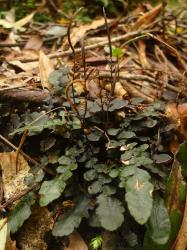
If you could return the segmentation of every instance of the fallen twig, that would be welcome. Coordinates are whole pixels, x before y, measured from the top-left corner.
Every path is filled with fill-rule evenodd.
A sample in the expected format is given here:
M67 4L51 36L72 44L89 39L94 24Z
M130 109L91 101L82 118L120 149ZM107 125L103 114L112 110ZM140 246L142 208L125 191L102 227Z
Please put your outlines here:
M145 30L143 31L136 31L130 32L126 34L112 38L111 37L111 42L113 43L118 42L123 40L127 40L133 37L138 36L145 34L147 34L151 32L151 30ZM72 55L73 53L71 49L70 49L66 51L56 52L48 55L51 59L65 56ZM94 49L98 47L100 47L108 44L108 40L106 40L99 43L86 46L85 45L85 50ZM24 59L20 61L22 62L31 62L38 61L38 58L34 58L36 59ZM77 48L76 50L75 48L75 53L77 53L81 52L81 48Z
M18 150L18 147L17 147L13 144L7 139L2 135L0 133L0 139L8 145L15 150ZM40 163L39 163L28 155L21 150L20 151L20 152L27 160L36 165L40 165Z
M3 208L4 209L9 206L13 204L13 203L21 198L27 194L35 189L38 185L39 184L36 184L32 185L33 186L27 188L27 189L16 195L14 195L14 196L10 198L5 202L1 205L0 206L0 210L1 212Z
M40 90L22 90L16 89L5 91L2 89L0 93L0 101L5 101L9 100L21 102L28 102L38 104L43 104L52 102L54 104L60 105L62 104L64 100L62 97L52 96L49 92Z

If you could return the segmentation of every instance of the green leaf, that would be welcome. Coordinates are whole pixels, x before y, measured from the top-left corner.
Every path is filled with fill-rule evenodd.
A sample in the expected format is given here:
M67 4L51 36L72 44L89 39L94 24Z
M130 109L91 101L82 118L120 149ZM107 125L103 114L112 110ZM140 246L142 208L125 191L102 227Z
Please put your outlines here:
M106 229L106 230L113 231L120 227L122 224L124 220L124 216L123 213L125 209L124 208L122 205L122 204L118 199L114 198L105 195L101 195L97 197L97 200L98 206L96 210L96 214L97 214L100 221L102 227Z
M94 157L92 158L88 161L86 162L85 167L88 168L93 168L93 167L98 161L98 159Z
M123 55L124 54L122 49L118 47L116 47L112 49L112 54L114 57L121 58Z
M99 236L94 237L96 238L91 239L91 241L90 246L95 250L99 249L101 247L102 243L102 238L99 234Z
M57 70L55 70L49 75L49 79L48 79L51 85L52 85L55 92L58 93L62 92L69 79L68 78L69 69L65 67L63 67Z
M99 141L101 137L103 134L102 132L96 129L93 129L90 134L89 133L87 137L89 141Z
M105 6L103 7L107 7L109 4L109 0L100 0L100 2Z
M144 127L153 128L155 126L157 126L155 125L159 122L156 120L152 119L148 117L144 124L146 126Z
M132 166L128 166L124 167L120 174L121 179L122 178L125 178L131 176L135 174L136 168Z
M82 128L81 127L81 123L80 119L77 118L75 116L72 122L72 127L74 130Z
M122 131L118 136L117 138L120 139L129 139L137 136L136 135L134 132L130 131Z
M176 158L174 158L174 160L170 174L167 185L167 189L165 194L166 198L166 202L169 213L170 220L171 224L171 229L170 236L168 241L164 246L163 244L163 248L159 248L159 250L167 250L171 249L171 248L174 243L180 228L182 222L184 210L183 209L185 205L186 197L186 182L185 182L181 172L181 166Z
M94 180L97 176L98 175L95 169L91 169L87 171L84 173L84 178L86 181L90 181Z
M182 168L182 172L185 177L187 178L187 144L186 142L182 144L181 143L179 151L177 155L177 158L180 163Z
M31 213L31 207L34 203L35 202L34 198L34 194L32 193L28 193L30 194L26 195L10 213L8 217L8 229L11 233L15 233L23 224L25 220L26 220L30 217Z
M88 211L90 208L90 204L89 206L90 200L86 197L81 198L78 203L72 210L67 213L60 216L54 226L52 233L55 236L65 236L71 234L74 230L76 227L77 229L83 217L89 217Z
M155 162L155 163L159 164L164 163L166 163L171 160L171 156L170 156L167 154L155 154L153 157L153 158Z
M112 112L113 111L124 108L125 107L128 105L128 101L126 100L124 100L118 99L117 98L115 99L110 102L110 108L109 106L108 111Z
M131 104L134 105L138 105L144 102L144 99L140 97L132 97L131 100Z
M127 151L121 155L121 161L126 161L132 158L133 156L133 151L131 150L129 150Z
M39 192L40 196L40 200L39 202L42 207L47 205L54 200L60 197L61 194L64 190L66 186L66 182L72 175L73 174L69 171L67 172L62 174L56 177L52 180L48 181L44 181L42 184Z
M119 169L113 169L109 172L109 176L112 178L114 178L118 177L120 172L119 173Z
M96 194L100 192L101 192L102 187L102 183L99 181L94 181L88 188L89 195L90 194Z
M146 171L139 169L137 169L134 175L128 179L125 186L126 188L126 193L125 198L127 202L128 208L130 212L130 213L139 224L145 224L151 214L153 200L151 194L153 190L153 185L149 182L150 176Z
M154 200L153 204L153 208L151 214L151 216L148 223L148 232L151 238L155 243L160 244L164 244L168 241L170 234L170 230L171 228L169 216L166 208L164 204L164 202L162 198L156 197Z
M73 171L73 170L77 169L78 166L75 159L76 158L72 158L64 155L62 156L58 159L58 161L60 165L57 169L57 172L60 173L64 173L69 170L69 171Z
M117 129L111 128L107 130L108 135L115 136L119 133L120 129Z
M103 194L108 195L106 196L110 196L116 193L116 188L114 186L108 185L104 185L102 189Z

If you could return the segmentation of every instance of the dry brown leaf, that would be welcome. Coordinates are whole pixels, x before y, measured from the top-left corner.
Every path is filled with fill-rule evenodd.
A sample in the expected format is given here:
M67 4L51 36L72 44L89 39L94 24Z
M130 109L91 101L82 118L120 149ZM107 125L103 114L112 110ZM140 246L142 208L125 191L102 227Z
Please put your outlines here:
M35 12L34 12L30 14L21 19L16 22L15 22L13 26L15 27L13 28L20 29L21 28L31 21L35 14Z
M3 86L6 81L7 77L3 74L0 74L0 87L2 85Z
M19 60L19 61L27 59L34 59L38 58L39 52L34 50L31 50L25 49L19 52L15 51L13 51L9 54L6 56L5 57L6 61L9 62L13 60Z
M0 219L0 250L5 250L5 247L7 239L7 231L8 233L7 228L7 218L4 218Z
M87 81L86 88L88 92L90 97L93 98L98 98L101 92L101 88L100 88L98 80L96 79L93 80L92 78L88 83Z
M166 116L170 119L175 126L175 128L179 131L181 135L183 135L186 140L187 138L187 103L179 104L178 107L176 103L170 103L166 105L166 109L165 112Z
M182 223L179 231L175 242L171 249L172 250L186 250L187 246L187 195L186 198L185 207L184 211Z
M174 154L177 154L178 150L179 152L180 143L178 137L174 134L172 137L170 144L170 148L169 146L170 151Z
M132 31L141 29L153 22L157 16L158 16L161 11L162 7L162 4L159 4L159 5L155 7L146 13L137 20L133 25L131 29Z
M31 71L34 69L36 69L38 66L39 65L38 62L33 62L23 63L18 60L14 60L16 61L9 61L9 64L16 66L26 72Z
M6 243L6 245L5 250L18 250L18 248L16 246L16 241L13 241L10 237L9 235Z
M2 44L5 43L5 44L8 43L12 44L16 44L16 34L14 32L10 32L6 39L2 42ZM17 52L17 53L21 51L20 47L18 45L17 47L13 47L10 49L11 48L6 48L7 51L12 51L10 52L14 51Z
M2 171L3 188L4 192L4 196L6 200L26 189L27 187L24 182L24 178L29 176L30 174L29 172L30 168L27 162L21 154L19 154L18 159L18 171L16 175L16 160L17 152L13 151L12 152L8 152L0 153L0 167Z
M39 51L41 49L43 42L42 37L39 35L35 35L31 36L29 40L27 42L24 48L25 49L29 49Z
M81 40L85 35L88 31L99 28L100 27L104 25L105 23L105 22L104 18L100 18L102 19L95 20L90 24L83 25L78 27L73 28L71 32L71 42L73 46L75 46L77 42ZM109 23L113 20L109 20L107 22Z
M8 20L4 19L0 19L0 25L4 27L5 28L12 28L20 30L24 26L31 21L33 17L35 14L35 12L32 13L21 19L16 22L14 22L14 13L10 11L9 12Z
M143 68L148 68L149 66L149 64L147 60L146 51L146 44L143 40L139 40L138 43L138 45L139 49L138 47L139 56L142 67Z
M168 103L166 106L165 113L168 118L171 119L171 120L176 126L179 122L179 114L177 110L177 104L175 103Z
M187 103L182 103L184 104L179 104L177 108L180 118L180 131L182 135L183 135L186 140L187 138Z
M125 98L129 95L128 94L124 87L120 82L116 82L115 84L114 95L119 98ZM110 84L106 84L104 88L109 91L111 91L111 89L112 85Z
M49 76L54 70L54 69L53 65L51 61L48 57L47 54L46 56L42 50L40 50L39 57L39 72L41 80L41 84L43 88L44 90L44 88L51 89L51 85L50 85L48 80Z
M16 18L15 12L15 8L11 8L7 13L6 11L5 20L8 21L10 23L14 23Z
M85 91L85 85L83 80L77 80L77 81L73 83L73 86L77 94L80 95L84 93Z
M70 242L68 247L63 248L62 250L88 250L88 247L83 239L79 233L75 231L75 232L72 233L69 237L69 242Z

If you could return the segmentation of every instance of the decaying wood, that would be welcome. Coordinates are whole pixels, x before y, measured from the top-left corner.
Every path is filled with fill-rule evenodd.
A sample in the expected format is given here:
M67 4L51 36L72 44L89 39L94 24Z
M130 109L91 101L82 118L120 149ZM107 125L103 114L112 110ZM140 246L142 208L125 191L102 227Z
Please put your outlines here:
M21 90L18 89L14 90L4 91L0 93L0 101L3 102L9 101L23 102L27 102L37 104L53 103L54 104L62 105L63 101L63 98L59 97L53 97L48 91L36 90Z

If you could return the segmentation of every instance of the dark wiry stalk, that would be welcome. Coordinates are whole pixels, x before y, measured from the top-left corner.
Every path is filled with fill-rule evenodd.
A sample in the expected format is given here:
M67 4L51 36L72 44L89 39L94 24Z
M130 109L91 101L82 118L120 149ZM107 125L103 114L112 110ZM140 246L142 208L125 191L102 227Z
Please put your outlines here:
M86 89L86 82L87 78L86 73L86 64L85 53L84 38L84 36L81 40L81 53L82 57L83 71L84 81L85 87L85 91ZM84 121L85 119L85 118L87 111L87 95L85 92L85 108L83 118Z
M84 38L84 36L81 40L81 53L82 57L83 71L85 83L86 85L86 64L85 53Z
M166 28L165 25L165 12L167 4L167 0L162 0L162 21L163 35L164 39L165 37Z
M103 15L105 20L105 24L107 32L108 42L109 47L110 61L110 69L111 79L113 79L111 90L111 96L113 96L115 87L115 82L112 76L113 76L112 57L112 46L110 32L108 24L106 14L104 6L103 8Z
M73 72L73 75L72 80L76 79L75 78L75 71L76 59L76 55L75 50L72 44L71 39L71 30L73 22L76 16L82 9L82 8L83 7L79 8L71 18L70 21L68 28L67 33L68 42L73 54L73 70L72 68ZM72 85L72 91L74 106L75 104L75 92L73 84Z

